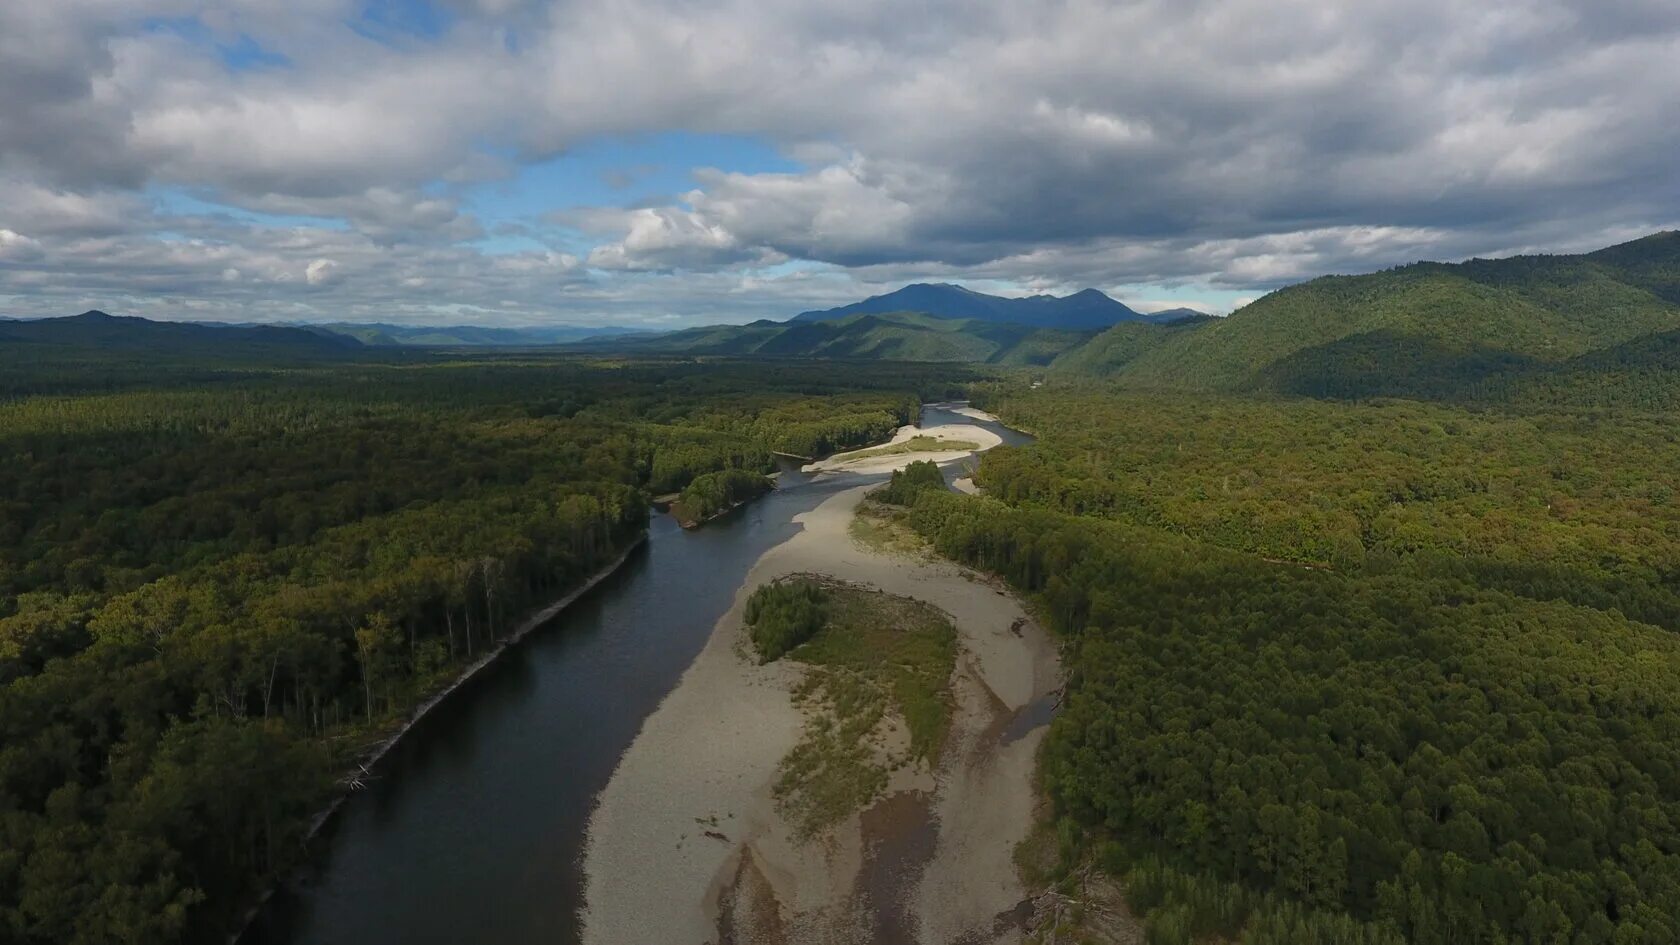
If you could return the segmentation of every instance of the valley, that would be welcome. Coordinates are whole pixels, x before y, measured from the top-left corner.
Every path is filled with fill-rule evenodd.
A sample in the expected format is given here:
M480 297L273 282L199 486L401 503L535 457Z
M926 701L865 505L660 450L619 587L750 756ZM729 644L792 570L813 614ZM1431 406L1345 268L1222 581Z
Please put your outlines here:
M1680 800L1671 728L1680 714L1675 327L1680 242L1671 232L1581 256L1429 264L1284 288L1223 319L1123 320L1033 363L896 359L888 346L854 357L701 354L602 347L484 351L360 344L304 331L168 325L101 315L0 324L0 516L0 925L25 945L244 940L255 943L534 941L1104 942L1389 945L1508 940L1664 945L1680 933ZM896 323L943 337L1071 331L924 314ZM844 312L742 331L845 333L879 314Z

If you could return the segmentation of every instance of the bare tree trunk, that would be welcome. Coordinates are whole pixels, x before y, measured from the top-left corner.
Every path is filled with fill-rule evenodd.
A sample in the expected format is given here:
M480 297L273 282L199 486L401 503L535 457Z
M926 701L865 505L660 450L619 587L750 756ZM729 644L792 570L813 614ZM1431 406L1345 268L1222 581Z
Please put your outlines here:
M263 718L269 718L271 698L277 673L279 655L278 653L272 658L270 672L264 688L263 699Z
M365 648L362 652L361 668L364 686L364 700L367 719L370 725L373 719L371 705L371 681L367 663L367 653Z
M484 593L486 604L486 619L492 643L496 640L496 630L493 606L493 588L491 578L492 559L486 558L481 560L481 570L484 587Z

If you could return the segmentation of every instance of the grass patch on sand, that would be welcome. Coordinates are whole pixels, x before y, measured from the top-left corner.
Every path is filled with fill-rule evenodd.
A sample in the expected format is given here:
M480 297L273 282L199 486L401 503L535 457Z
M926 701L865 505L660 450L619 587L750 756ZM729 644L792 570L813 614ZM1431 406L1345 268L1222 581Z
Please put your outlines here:
M968 441L942 438L924 435L916 435L905 441L857 451L845 454L839 458L846 461L883 456L896 455L920 452L954 452L979 450L979 444Z
M857 507L848 528L849 536L860 546L884 554L894 554L915 557L931 557L928 542L907 523L908 511L899 507L889 506L866 497Z
M949 729L952 711L950 681L957 649L955 628L943 612L926 603L843 582L825 580L827 619L822 628L786 656L807 665L807 673L793 694L807 717L802 739L780 763L774 793L783 813L803 837L815 836L876 799L886 787L890 773L908 764L935 763Z

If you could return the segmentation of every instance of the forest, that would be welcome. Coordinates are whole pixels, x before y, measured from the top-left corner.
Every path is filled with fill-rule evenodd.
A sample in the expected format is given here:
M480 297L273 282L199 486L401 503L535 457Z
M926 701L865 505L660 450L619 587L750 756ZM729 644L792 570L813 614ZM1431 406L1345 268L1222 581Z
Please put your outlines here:
M1000 575L1028 594L1063 640L1069 688L1044 749L1043 777L1054 804L1064 872L1094 864L1124 881L1155 945L1224 939L1253 943L1680 943L1680 526L1673 497L1680 484L1680 441L1667 414L1601 410L1493 410L1399 401L1347 402L1135 392L1093 385L1026 385L980 384L977 398L1037 442L986 453L976 476L983 498L948 493L932 470L906 470L877 495L911 509L908 520L945 555Z
M933 465L913 465L876 492L941 553L1011 581L1061 638L1068 681L1041 759L1061 877L1098 869L1122 882L1154 945L1225 941L1255 945L1680 944L1680 454L1672 332L1645 331L1668 316L1641 297L1619 323L1631 340L1589 337L1554 359L1395 331L1395 320L1309 348L1251 359L1274 336L1239 325L1213 334L1260 384L1219 392L1154 386L1098 368L1188 344L1209 325L1133 326L1099 336L1091 361L1028 373L942 364L609 357L595 354L377 349L312 353L266 336L243 348L144 350L0 345L0 940L25 944L218 940L258 889L298 861L310 822L356 761L535 609L580 585L642 539L651 496L674 496L679 515L697 522L765 489L778 456L803 459L882 440L927 402L968 396L1037 440L985 452L974 477L982 496L952 494ZM1594 256L1315 283L1304 299L1334 309L1347 294L1429 290L1384 310L1398 320L1439 290L1549 309L1559 330L1580 325L1581 286L1613 270L1637 290L1671 300L1665 268ZM784 655L810 637L835 605L775 589L751 604L761 658ZM1558 284L1509 284L1518 268Z
M310 822L357 759L536 608L575 587L641 541L652 494L718 485L733 502L739 481L762 482L774 452L814 455L877 441L914 416L922 396L946 398L971 379L964 371L897 365L820 369L805 365L628 361L530 354L389 352L321 359L254 351L126 354L96 349L0 346L0 752L0 940L33 945L222 941L253 894L298 861Z

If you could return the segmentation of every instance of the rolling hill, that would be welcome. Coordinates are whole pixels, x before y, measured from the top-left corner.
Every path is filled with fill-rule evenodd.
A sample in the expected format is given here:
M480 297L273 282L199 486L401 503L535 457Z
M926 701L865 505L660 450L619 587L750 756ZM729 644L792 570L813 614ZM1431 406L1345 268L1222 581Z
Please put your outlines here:
M526 347L560 345L597 338L645 333L638 329L581 327L577 326L499 327L463 325L443 326L419 326L378 323L329 323L307 328L354 338L363 344L375 346L484 347Z
M160 353L255 354L297 356L339 355L363 349L363 345L353 338L296 327L261 325L216 325L157 321L133 316L114 316L95 309L75 316L26 320L0 321L0 346L46 345L119 352Z
M1057 357L1051 366L1055 373L1106 377L1116 374L1143 355L1187 332L1198 329L1217 320L1210 316L1198 315L1162 324L1144 323L1121 323L1097 335L1088 342Z
M1073 330L1100 330L1124 322L1152 320L1095 289L1089 289L1064 297L1039 295L1023 298L1010 298L988 295L950 284L930 284L920 283L833 309L805 312L793 317L792 322L816 322L837 320L856 315L913 312L939 318L1025 325L1033 327Z
M877 314L864 313L823 320L776 322L765 320L738 326L707 326L650 337L615 338L581 344L575 347L613 350L626 353L962 362L1041 366L1092 338L1092 332L1037 328L1020 324L937 317L920 313L898 312Z
M1541 255L1450 264L1421 263L1366 275L1324 277L1276 291L1227 317L1204 322L1187 331L1139 332L1137 326L1118 326L1096 337L1085 352L1065 356L1060 365L1071 372L1105 375L1131 387L1212 390L1263 390L1320 396L1423 396L1467 388L1474 379L1547 368L1653 334L1680 329L1680 233L1667 232L1586 255Z

